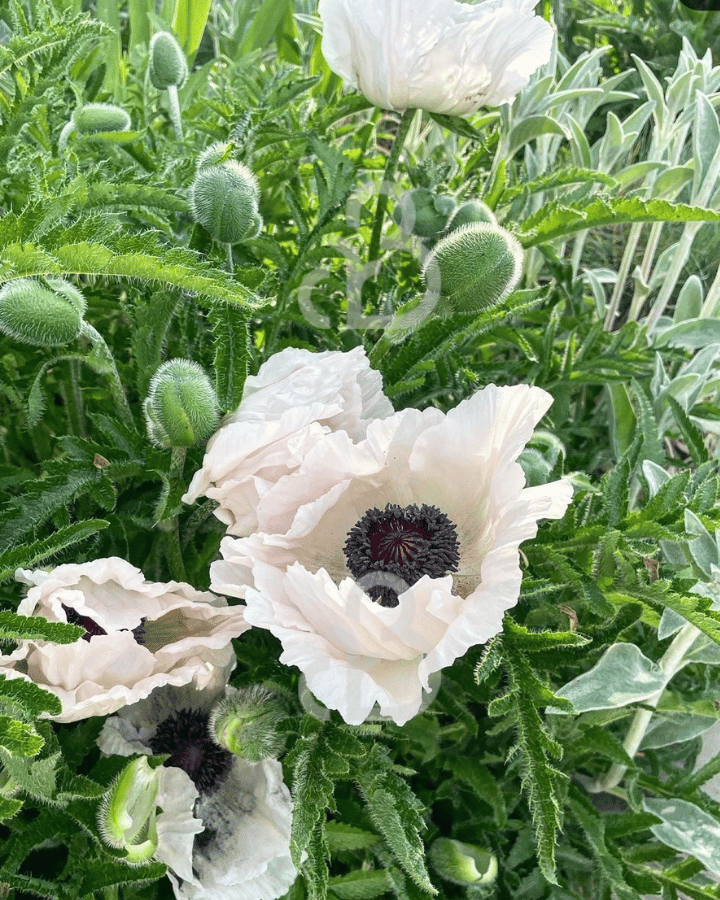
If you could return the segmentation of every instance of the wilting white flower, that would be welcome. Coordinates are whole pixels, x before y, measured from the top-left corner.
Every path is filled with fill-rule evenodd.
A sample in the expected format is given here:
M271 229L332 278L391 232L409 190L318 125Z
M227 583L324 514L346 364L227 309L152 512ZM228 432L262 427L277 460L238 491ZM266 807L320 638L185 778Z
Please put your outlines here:
M380 108L400 110L419 108L435 113L465 116L474 113L481 106L494 106L508 102L526 85L532 72L549 61L554 31L546 21L532 12L537 0L488 0L474 4L441 0L320 0L319 10L323 23L322 52L331 69Z
M10 678L19 677L32 681L54 692L63 704L62 714L48 717L63 723L111 713L150 694L153 689L164 684L181 685L194 681L199 688L205 686L215 669L233 668L235 658L230 641L251 627L244 620L242 606L228 607L225 599L181 583L153 583L145 580L142 572L123 559L113 557L76 565L61 565L49 572L18 570L16 578L32 586L16 611L25 616L38 615L55 622L69 622L86 628L84 640L64 645L41 641L21 641L14 652L0 656L0 672Z
M247 377L242 401L237 411L225 417L222 426L209 441L202 468L194 476L183 501L190 504L203 495L220 503L215 513L233 535L246 535L262 527L262 498L269 487L297 468L305 454L329 432L342 429L356 439L364 437L368 421L392 415L393 407L383 394L380 374L371 368L361 347L346 353L334 351L315 353L301 349L289 348L273 356L259 369L258 376Z
M177 900L272 900L285 894L298 876L290 855L292 804L279 761L270 759L254 763L238 758L217 744L210 736L208 721L214 703L224 696L224 685L216 676L206 690L198 691L191 686L159 688L143 701L126 708L107 720L97 742L104 753L121 755L169 753L170 757L158 771L160 782L157 804L162 810L156 820L158 839L157 858L169 866L169 875Z
M517 459L553 399L544 390L526 385L503 387L489 385L445 414L436 409L407 409L368 425L365 439L357 442L343 430L330 433L309 450L295 471L280 480L263 496L263 531L241 539L225 538L220 546L223 559L211 564L211 588L246 599L246 621L271 631L283 642L282 662L300 667L313 694L353 725L364 721L375 705L401 725L418 712L431 675L500 631L504 612L517 603L521 582L518 545L536 535L538 519L562 517L573 493L565 480L528 488Z

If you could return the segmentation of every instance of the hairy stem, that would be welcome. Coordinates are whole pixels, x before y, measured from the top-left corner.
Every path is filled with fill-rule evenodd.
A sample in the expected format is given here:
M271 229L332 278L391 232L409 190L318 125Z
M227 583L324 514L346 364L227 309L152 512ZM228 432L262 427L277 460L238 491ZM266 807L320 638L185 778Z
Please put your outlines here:
M172 123L176 138L179 142L183 140L183 130L181 113L177 89L177 85L168 85L167 89L169 102L169 110Z

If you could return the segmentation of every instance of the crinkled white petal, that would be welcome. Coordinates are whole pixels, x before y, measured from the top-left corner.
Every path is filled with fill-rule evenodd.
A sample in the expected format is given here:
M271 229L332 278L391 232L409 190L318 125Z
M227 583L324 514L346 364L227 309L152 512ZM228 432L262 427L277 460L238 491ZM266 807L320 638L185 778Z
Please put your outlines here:
M553 399L545 392L533 386L496 387L490 384L445 415L437 409L403 411L368 425L366 440L356 443L342 432L330 433L306 455L297 470L278 482L267 495L268 521L277 523L280 532L258 532L246 538L226 538L221 545L222 559L211 565L211 588L246 599L245 621L270 630L283 642L282 662L301 668L312 693L354 725L364 720L377 702L382 713L401 723L417 713L430 675L500 631L504 612L517 602L522 577L518 546L536 534L538 519L562 517L573 493L566 480L526 489L518 457ZM388 609L372 601L349 575L343 549L349 529L372 507L383 509L387 503L435 505L456 524L460 547L459 571L441 578L424 577L400 595L398 607Z
M472 5L447 0L320 0L319 10L323 23L322 51L329 66L350 86L359 90L376 106L395 109L421 108L431 112L464 116L472 114L482 105L493 106L508 102L526 85L531 74L550 59L554 30L545 20L533 14L533 0L490 0Z
M220 504L214 513L227 525L229 534L246 535L257 529L268 530L262 519L261 501L268 490L285 475L295 470L305 456L329 432L342 429L354 439L363 439L368 421L393 415L392 406L383 393L380 373L370 368L363 349L359 347L346 353L331 351L316 353L301 349L289 348L271 357L256 375L246 380L242 402L237 411L224 419L221 427L208 444L202 468L195 474L182 501L190 503L204 495Z
M162 685L178 686L192 682L201 689L208 683L214 670L224 671L235 661L230 641L248 629L241 607L228 607L224 598L207 592L197 592L188 584L146 582L141 571L119 558L108 558L77 565L62 565L48 572L23 570L17 576L32 587L17 609L21 615L39 615L51 621L68 621L64 607L92 620L107 632L67 645L38 641L23 641L15 653L0 657L0 670L9 677L18 677L34 682L56 693L63 705L62 714L47 717L63 722L112 713L145 697ZM144 622L144 643L138 643L131 631Z

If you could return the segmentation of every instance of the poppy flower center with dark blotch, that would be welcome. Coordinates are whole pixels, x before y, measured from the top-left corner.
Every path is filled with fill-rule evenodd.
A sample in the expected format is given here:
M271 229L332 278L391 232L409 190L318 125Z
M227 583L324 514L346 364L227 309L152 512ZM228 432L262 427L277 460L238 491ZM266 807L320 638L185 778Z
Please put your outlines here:
M149 742L151 748L155 754L170 754L164 765L183 769L191 779L201 794L210 792L228 775L232 762L232 754L212 741L208 728L208 715L197 710L183 709L166 719L158 725L155 734Z
M81 615L73 607L68 607L63 604L62 607L66 615L67 622L85 629L85 634L82 635L82 639L89 642L91 637L99 635L106 635L107 633L101 626L90 617ZM145 643L144 639L145 631L144 619L142 619L139 625L132 629L132 633L137 643L141 645Z
M457 570L459 559L459 543L455 524L436 507L427 504L402 507L396 504L387 504L384 510L370 508L348 533L343 549L349 570L370 597L382 606L395 607L399 602L398 595L425 575L434 578L439 578Z

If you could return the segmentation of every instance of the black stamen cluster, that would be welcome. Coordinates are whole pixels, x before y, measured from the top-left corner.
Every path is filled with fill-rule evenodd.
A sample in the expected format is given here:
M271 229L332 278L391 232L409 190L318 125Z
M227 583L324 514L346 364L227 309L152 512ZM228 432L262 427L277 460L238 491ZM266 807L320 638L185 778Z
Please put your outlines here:
M208 715L197 710L183 709L163 721L158 727L155 734L149 743L155 754L171 754L163 765L181 768L188 774L201 794L211 792L224 778L229 772L232 762L232 754L218 745L211 739L208 728Z
M436 579L457 570L459 559L459 544L456 527L449 517L434 506L424 504L420 507L415 504L403 508L396 504L387 504L384 510L370 508L348 533L344 548L348 568L356 580L371 572L388 572L401 578L411 586L425 574ZM398 594L392 587L373 586L366 590L372 599L384 606L398 606Z
M97 635L106 635L107 633L101 626L90 617L84 616L80 614L73 608L62 605L68 623L79 626L85 629L85 633L82 637L82 639L89 642L90 638ZM137 643L141 645L145 644L145 619L143 618L138 626L132 629L132 633Z

